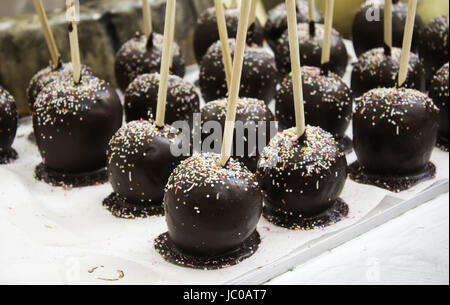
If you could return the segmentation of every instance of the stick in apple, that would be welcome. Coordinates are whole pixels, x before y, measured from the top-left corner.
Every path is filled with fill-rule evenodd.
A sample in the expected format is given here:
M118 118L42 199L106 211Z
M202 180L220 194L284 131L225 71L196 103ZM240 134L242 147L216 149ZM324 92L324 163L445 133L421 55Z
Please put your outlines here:
M81 65L79 48L78 33L77 26L79 19L78 13L75 6L74 0L66 0L67 13L67 17L69 24L69 38L70 42L71 56L73 68L73 79L75 83L79 83L81 76Z
M322 51L321 64L324 65L330 62L330 57L331 41L333 25L334 2L334 1L335 0L326 0L325 17L325 31L323 41Z
M155 124L159 127L163 127L165 120L165 114L167 95L168 84L169 74L170 58L172 55L172 51L174 35L175 22L176 4L176 0L167 0L164 32L163 49L161 66L160 75L160 82L158 94L157 110Z
M305 124L304 105L302 85L301 66L300 60L299 41L297 25L297 20L295 6L295 0L286 0L288 27L289 40L291 61L292 71L292 76L294 99L295 112L297 135L299 137L303 135L305 131Z
M257 0L253 1L252 2L250 12L250 14L248 28L250 28L256 20L256 12L257 4Z
M384 15L384 37L385 53L386 55L390 55L392 50L392 0L385 0Z
M225 166L229 159L231 154L232 147L236 113L236 105L239 97L239 93L243 62L244 60L244 54L246 43L247 31L250 18L251 2L257 0L248 0L242 2L240 13L238 29L236 41L236 46L234 58L230 92L229 93L227 114L224 133L221 158L220 162L221 166Z
M231 8L238 8L238 0L231 0L230 7Z
M228 35L225 16L224 8L221 0L215 0L215 4L217 20L218 27L220 39L222 47L222 53L225 70L226 79L228 88L229 91L231 84L232 62L231 54L230 52L228 42Z
M258 20L261 24L264 27L266 24L268 18L266 9L265 8L264 3L261 1L263 0L257 0L256 9L256 15Z
M60 54L57 48L53 34L49 25L47 17L41 0L33 0L41 25L46 41L51 57L52 62L55 67L58 66L60 58Z
M143 16L144 29L144 33L147 39L149 39L152 33L153 29L152 25L152 21L151 12L148 0L142 0Z
M400 63L399 72L398 86L402 86L405 82L407 77L409 61L411 49L412 40L417 6L417 0L409 0L408 6L408 10L404 33L404 37L403 41L402 52Z

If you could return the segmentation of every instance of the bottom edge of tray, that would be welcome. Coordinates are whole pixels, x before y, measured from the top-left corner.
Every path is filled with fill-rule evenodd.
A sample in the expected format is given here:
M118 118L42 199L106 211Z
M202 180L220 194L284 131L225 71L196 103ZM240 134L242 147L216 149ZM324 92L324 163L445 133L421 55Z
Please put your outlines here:
M406 200L402 200L392 196L386 196L379 206L357 223L347 228L328 234L310 242L290 254L271 264L249 272L225 283L227 285L255 285L262 284L292 269L305 263L311 259L320 255L325 252L335 248L387 222L400 216L406 212L415 208L449 191L449 181L447 180L433 186L422 192L413 198Z

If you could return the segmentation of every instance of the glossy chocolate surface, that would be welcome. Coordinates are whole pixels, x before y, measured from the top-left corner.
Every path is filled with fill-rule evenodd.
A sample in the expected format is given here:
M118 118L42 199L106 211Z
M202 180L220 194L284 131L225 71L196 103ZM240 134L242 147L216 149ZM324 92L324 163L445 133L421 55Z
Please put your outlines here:
M83 75L79 84L75 84L71 77L52 82L41 91L34 106L33 115L33 126L37 144L41 154L44 164L53 171L64 173L80 173L94 171L106 166L106 150L109 141L116 131L121 127L123 110L115 90L104 81L92 76Z
M353 130L354 148L360 164L368 171L376 174L395 175L403 175L412 174L423 170L429 161L436 142L438 130L438 110L429 97L417 90L401 88L382 88L369 91L356 101L357 105L353 117Z
M162 128L157 127L155 124L144 120L131 122L125 125L114 135L109 144L107 153L108 159L108 172L109 180L115 192L125 199L127 203L133 206L144 207L150 205L162 205L164 194L164 188L172 171L186 157L180 156L174 156L171 150L172 145L176 147L181 146L183 140L177 129L166 125Z
M178 249L188 254L198 256L218 256L241 246L255 231L262 212L262 194L257 181L255 175L245 168L240 162L230 159L225 167L219 166L220 155L211 153L196 154L182 162L173 172L166 187L165 199L164 203L169 236Z
M355 51L358 57L359 56L367 51L384 45L384 0L370 0L362 5L354 17L352 28L352 38ZM403 41L403 36L407 13L408 4L405 2L394 0L392 7L392 32L393 46L401 48ZM419 41L424 25L420 16L416 14L414 29L412 50L416 53Z
M331 208L343 190L347 175L347 163L345 155L332 135L319 127L313 127L308 125L303 136L298 138L296 128L287 129L275 136L261 154L257 172L264 193L265 205L271 212L283 213L288 216L297 217L312 217L325 212Z
M355 97L359 97L372 89L385 87L386 88L395 87L398 82L398 77L401 55L401 49L392 47L391 54L386 54L384 48L377 48L368 51L359 57L357 62L353 66L351 81L351 86ZM425 92L426 88L425 68L420 58L416 54L412 53L410 55L407 78L404 87L410 88Z
M311 35L309 25L308 23L300 23L298 26L299 44L301 57L301 64L305 66L310 66L321 67L322 48L324 33L324 25L320 24L316 24L314 37ZM329 70L341 76L343 76L346 70L349 58L343 39L337 31L333 29L331 38L330 61L327 66ZM290 52L288 31L286 30L278 42L274 51L278 69L283 74L288 74L291 70Z
M195 27L193 42L195 55L196 59L199 64L209 48L215 42L220 40L217 23L216 12L215 7L212 7L205 10L199 18ZM264 30L257 18L255 23L250 26L247 35L247 45L255 45L262 46L264 39ZM226 9L225 14L228 36L230 38L236 38L239 18L239 9Z
M325 73L316 67L303 66L302 70L303 92L305 116L306 123L313 126L318 126L331 133L337 138L343 138L351 120L353 102L352 91L339 76L331 72ZM292 80L292 75L286 75L278 88L276 96L276 114L283 129L287 129L295 126L295 113Z
M6 155L10 150L16 135L17 128L18 122L18 116L14 99L10 93L0 86L0 159L2 155Z
M278 41L278 40L287 29L287 14L286 7L285 3L281 3L272 9L268 13L268 19L265 26L265 36L269 45L274 50ZM298 0L296 5L297 13L297 23L309 23L308 11L309 13L308 1L304 0ZM323 23L323 17L318 9L316 7L315 14L315 23Z
M125 92L125 112L127 122L143 119L145 120L154 119L156 115L160 77L159 73L153 73L151 74L143 74L137 77L129 86ZM169 75L166 105L165 122L169 125L176 121L186 121L192 124L193 113L199 113L200 107L200 100L194 86L175 75Z
M240 97L248 97L263 100L268 104L274 97L279 76L275 61L273 55L268 51L258 47L247 47L244 53L244 61L242 71L240 90ZM206 55L204 56L200 66L200 72L199 83L203 96L207 102L216 100L227 96L228 92L223 61L222 48L221 42L219 41L210 47ZM234 57L235 39L230 39L229 44L231 56Z
M117 84L122 91L125 91L130 83L139 75L147 73L160 72L163 46L163 36L157 33L152 33L151 38L147 40L145 36L137 32L134 37L128 41L121 47L117 53L115 63L115 73ZM178 45L174 42L173 60L171 69L172 73L181 77L185 76L185 62Z

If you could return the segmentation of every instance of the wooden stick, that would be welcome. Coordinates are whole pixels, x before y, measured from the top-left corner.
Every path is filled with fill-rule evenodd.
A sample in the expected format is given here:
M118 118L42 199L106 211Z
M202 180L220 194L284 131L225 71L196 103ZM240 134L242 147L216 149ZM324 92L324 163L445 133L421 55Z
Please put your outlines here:
M43 33L45 37L46 41L51 57L53 65L57 66L59 62L60 58L60 54L57 48L53 34L49 25L47 17L41 0L33 0L35 8L39 17Z
M238 29L236 41L236 46L234 58L231 86L228 101L228 107L222 146L222 151L220 163L223 168L230 157L232 148L234 130L236 114L236 106L239 96L240 84L242 71L242 67L244 59L244 54L246 43L247 32L249 20L250 18L251 2L256 0L247 0L242 2L240 13Z
M309 22L313 22L317 21L315 19L315 0L308 0L308 4L309 10L308 9Z
M294 99L295 113L297 133L298 137L302 136L305 131L305 125L304 104L302 84L301 67L300 58L299 41L297 25L297 20L295 6L295 0L286 0L289 39L291 62L293 87Z
M142 0L143 16L144 29L144 33L147 39L149 38L153 30L152 24L152 20L151 11L148 0Z
M322 51L321 63L322 65L328 63L330 60L330 50L332 33L333 23L334 4L334 0L326 0L325 19L325 30Z
M219 34L222 47L222 53L225 70L226 79L228 88L228 91L230 91L231 82L232 66L232 59L228 43L228 34L227 30L226 21L222 0L215 0L215 4L217 19Z
M417 5L417 0L409 0L407 18L405 26L403 44L402 49L402 53L400 62L399 73L398 86L402 86L407 78L409 62L413 34Z
M257 0L256 15L257 18L263 27L266 25L268 17L267 12L263 3L262 0Z
M248 26L250 29L250 27L256 20L256 8L257 2L256 0L251 2L252 3L250 11L250 17Z
M384 39L385 45L391 49L392 49L392 0L385 0L384 15Z
M75 6L74 0L66 0L67 12L67 16L69 24L69 38L70 42L71 56L73 68L73 79L75 83L79 84L81 77L81 64L79 46L77 25L79 18L78 13Z
M160 84L159 86L158 97L156 119L156 126L160 127L164 127L165 117L165 112L167 96L169 73L170 58L172 55L172 50L174 35L175 20L176 6L176 0L167 0L164 32L163 49L160 74Z

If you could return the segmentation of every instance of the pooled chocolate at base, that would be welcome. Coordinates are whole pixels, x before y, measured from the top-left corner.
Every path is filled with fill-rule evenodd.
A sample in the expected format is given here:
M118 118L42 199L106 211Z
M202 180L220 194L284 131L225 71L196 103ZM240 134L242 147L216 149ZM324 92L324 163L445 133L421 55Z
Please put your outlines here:
M0 153L0 165L4 164L8 164L13 161L18 159L18 153L12 148L11 147L8 151Z
M106 183L108 179L106 168L102 168L91 172L71 174L67 173L63 173L55 171L49 168L42 163L35 167L35 178L46 183L56 187L73 188L92 186Z
M153 216L164 216L164 209L162 203L154 205L148 205L136 206L138 205L128 203L125 198L121 196L118 193L114 192L104 199L103 206L107 208L113 215L119 218L130 219L143 218L147 218Z
M309 217L292 216L286 211L282 211L279 209L273 210L269 205L265 204L263 210L263 215L266 220L275 225L292 230L312 230L329 226L334 224L340 221L348 215L349 211L349 206L340 197L334 201L329 209L315 216Z
M407 190L420 183L434 178L436 173L436 166L432 162L428 162L425 167L425 168L415 173L407 175L384 175L371 173L365 170L358 161L356 161L350 165L348 169L350 178L356 182L359 183L371 185L386 189L392 192L397 193Z
M253 255L257 250L261 241L260 234L256 230L238 247L223 254L218 256L194 256L186 254L179 250L171 240L168 233L164 233L155 239L155 250L167 261L176 265L195 269L214 270L226 268L238 264Z

